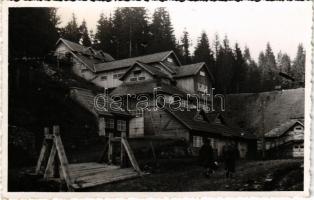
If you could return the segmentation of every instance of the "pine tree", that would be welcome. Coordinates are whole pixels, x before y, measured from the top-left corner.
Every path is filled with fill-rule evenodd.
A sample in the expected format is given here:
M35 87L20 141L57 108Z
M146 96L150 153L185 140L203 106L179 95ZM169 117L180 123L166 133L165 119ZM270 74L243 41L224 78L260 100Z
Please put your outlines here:
M69 40L76 43L79 43L80 40L82 35L81 34L80 30L78 26L76 18L74 13L73 12L71 21L69 22L68 23L65 27L61 29L61 36L65 39Z
M183 64L187 64L191 62L191 57L189 49L191 42L190 37L189 39L189 34L185 28L183 32L183 37L181 39L183 50L182 54L183 58Z
M261 74L259 69L256 63L251 57L250 51L248 47L246 46L245 46L243 55L244 63L244 64L246 68L245 77L245 81L244 85L242 85L243 92L259 92L260 90L260 78ZM260 55L260 59L263 60L264 54Z
M224 41L223 39L223 44L219 49L216 62L218 64L216 65L217 69L216 79L217 83L216 85L217 87L217 91L224 93L229 93L232 89L232 79L234 72L234 67L235 59L232 51L229 45L229 41L226 35Z
M133 8L120 8L116 9L113 16L112 25L112 39L114 46L116 50L116 57L119 58L132 57L140 55L146 54L148 50L149 30L147 12L145 8L140 8L137 7Z
M279 71L285 73L291 76L291 61L289 56L285 53L282 53L281 50L278 54L277 59L277 63ZM280 84L281 84L283 88L288 89L286 88L291 88L291 81L281 77L280 80Z
M215 38L213 42L213 46L214 50L213 48L214 54L214 58L217 59L219 52L219 50L221 46L219 37L218 33L215 33Z
M232 91L236 93L243 92L243 88L245 84L246 79L247 67L241 50L237 42L235 45L235 56L233 72L233 82L232 86L234 87Z
M198 40L194 53L194 57L193 61L196 62L205 62L208 67L209 71L215 76L216 71L214 67L215 67L215 63L213 55L213 53L210 48L209 41L206 33L204 32L202 32L201 36Z
M298 47L297 53L295 59L293 60L292 71L294 78L295 76L296 81L300 82L304 82L305 80L305 51L302 44L299 44Z
M113 36L113 27L111 18L107 19L104 15L103 12L100 16L99 20L97 21L95 37L94 42L94 46L99 49L103 50L103 51L108 53L114 57L116 57L116 49L114 45L115 42Z
M91 46L92 43L91 42L90 36L89 35L88 30L85 19L83 19L81 26L79 28L81 36L81 43L83 46L87 46L87 47Z
M151 53L170 50L174 50L176 47L176 41L175 37L173 33L174 31L170 20L170 16L168 12L164 7L160 7L155 10L153 14L152 23L150 27L151 37L152 38L151 43L151 47L150 51Z
M273 90L275 86L279 84L279 81L278 70L275 57L273 52L269 43L267 43L265 53L261 53L259 57L259 66L261 73L261 86L263 91L266 91Z
M252 60L249 48L246 46L245 45L243 56L244 59L247 64L251 64L250 63Z

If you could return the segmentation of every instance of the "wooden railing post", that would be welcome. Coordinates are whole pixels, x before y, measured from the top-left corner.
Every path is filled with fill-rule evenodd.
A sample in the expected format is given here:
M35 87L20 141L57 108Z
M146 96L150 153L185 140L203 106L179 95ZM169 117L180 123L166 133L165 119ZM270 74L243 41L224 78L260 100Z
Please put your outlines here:
M125 167L125 151L124 146L122 140L124 138L126 138L126 133L127 132L123 131L121 133L121 145L120 149L121 147L120 162L120 166L121 168Z
M48 127L44 127L44 137L42 147L40 152L39 159L38 159L35 171L35 174L39 174L43 163L44 157L45 159L46 150L47 152L48 148L47 138L49 134L49 129Z
M131 163L133 167L138 173L140 175L142 174L138 164L136 160L132 150L126 138L121 137L121 140L124 147Z
M109 134L108 141L108 163L110 164L112 163L113 151L112 138L113 140L113 133L110 132Z
M53 125L54 144L55 144L59 159L61 168L62 176L64 178L68 188L71 192L73 190L72 186L73 182L72 183L71 177L69 171L69 166L67 158L65 152L64 147L61 140L60 135L60 130L59 126L55 125L54 127Z

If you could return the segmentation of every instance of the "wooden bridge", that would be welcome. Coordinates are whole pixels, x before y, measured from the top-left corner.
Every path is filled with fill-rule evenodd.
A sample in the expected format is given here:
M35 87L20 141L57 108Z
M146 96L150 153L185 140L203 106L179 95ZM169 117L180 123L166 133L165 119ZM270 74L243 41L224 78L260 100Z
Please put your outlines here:
M45 180L57 180L65 182L69 191L105 184L137 177L144 175L141 171L131 149L124 133L118 138L113 138L111 133L109 135L107 147L108 149L101 157L102 160L107 154L108 158L108 163L100 162L77 163L73 164L69 163L60 137L59 126L53 126L53 133L49 134L49 128L44 129L45 134L43 143L35 171L35 175L42 175ZM112 158L112 141L121 140L121 145L120 166L111 164ZM132 168L123 168L123 162L125 164L126 154L132 164Z

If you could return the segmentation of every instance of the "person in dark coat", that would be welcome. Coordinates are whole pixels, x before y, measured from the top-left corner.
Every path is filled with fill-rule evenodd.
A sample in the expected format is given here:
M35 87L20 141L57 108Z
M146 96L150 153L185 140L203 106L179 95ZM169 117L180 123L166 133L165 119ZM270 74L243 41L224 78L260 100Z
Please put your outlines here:
M226 174L226 178L232 178L232 177L235 172L236 164L236 160L238 157L238 151L235 143L227 143L223 148L223 157L225 165Z
M199 153L199 161L200 165L204 167L205 169L205 175L208 176L213 172L212 168L213 162L213 150L211 146L211 141L209 139L205 138L203 139L204 143L203 146L200 148Z

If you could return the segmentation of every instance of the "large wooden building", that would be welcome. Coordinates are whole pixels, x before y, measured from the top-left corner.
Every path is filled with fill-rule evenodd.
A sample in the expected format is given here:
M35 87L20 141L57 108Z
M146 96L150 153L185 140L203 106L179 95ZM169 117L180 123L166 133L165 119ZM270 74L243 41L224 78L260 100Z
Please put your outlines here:
M55 55L59 58L69 58L73 64L71 71L78 76L100 87L110 89L110 95L116 97L121 97L124 104L128 95L145 95L147 102L146 109L139 108L137 103L139 99L135 97L122 106L129 109L119 112L109 110L105 112L100 112L95 109L93 100L96 95L93 91L79 88L71 88L71 96L75 101L95 115L99 125L99 135L108 135L111 131L117 137L121 136L121 131L126 131L127 137L133 140L147 141L142 138L158 138L184 140L188 145L189 152L193 155L197 155L197 150L201 147L203 138L210 138L216 153L217 157L221 156L222 148L227 142L232 141L237 143L241 158L253 157L251 155L255 153L256 145L256 140L255 136L242 130L236 128L222 120L222 115L208 112L208 106L202 94L210 94L215 79L204 62L197 63L186 65L182 65L173 51L168 51L130 58L118 60L114 60L110 55L92 48L82 46L64 39L58 39ZM165 105L164 109L151 110L156 104L154 97L154 89L158 88L158 94L163 94L163 102L157 102ZM167 106L180 99L183 110L177 110L175 111ZM200 98L188 98L188 94L193 95ZM197 109L198 103L201 109Z

